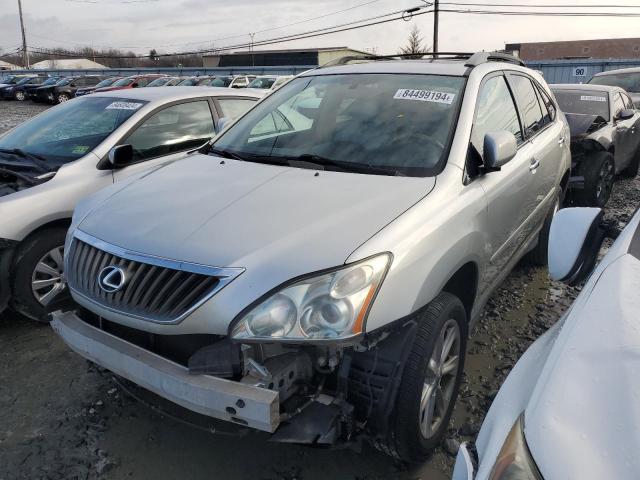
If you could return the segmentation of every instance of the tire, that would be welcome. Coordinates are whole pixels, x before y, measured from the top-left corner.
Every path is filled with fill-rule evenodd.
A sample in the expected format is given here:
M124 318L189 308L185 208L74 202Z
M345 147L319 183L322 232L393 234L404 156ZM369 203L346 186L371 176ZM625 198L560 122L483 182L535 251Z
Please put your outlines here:
M548 263L548 247L550 230L553 217L560 208L562 198L556 197L552 207L546 217L541 230L538 235L538 241L536 247L527 253L526 258L527 262L536 266L546 266Z
M58 94L56 101L58 104L63 103L70 100L70 96L68 94L64 93L59 93L61 94Z
M629 165L624 169L620 172L620 176L626 178L634 178L637 176L640 165L640 148L635 152L634 157Z
M67 229L63 227L58 227L43 230L29 238L20 246L16 253L13 266L11 307L16 311L36 321L47 322L47 316L45 306L60 292L65 288L63 281L56 281L56 276L59 280L62 270L61 257ZM34 281L39 283L34 285Z
M377 445L381 450L401 461L412 464L424 462L433 450L441 441L447 429L458 393L464 367L468 326L466 312L462 303L456 296L443 291L417 316L418 328L401 379L394 407L390 418L389 431L384 442ZM455 333L457 336L451 345L449 361L435 362L434 358L438 358L437 349L442 348L443 339ZM434 406L430 420L426 416L428 406ZM453 369L446 374L441 367L448 364ZM457 361L453 361L453 351L457 351ZM435 398L443 398L445 402L437 402ZM434 395L429 395L430 388ZM429 429L423 428L428 424Z
M14 96L16 101L21 101L21 102L26 100L26 96L24 91L20 90L21 91L17 91Z
M615 177L615 167L614 158L609 152L597 152L583 160L578 168L579 174L584 177L584 189L575 190L573 198L576 206L583 206L604 208L608 201L613 190Z

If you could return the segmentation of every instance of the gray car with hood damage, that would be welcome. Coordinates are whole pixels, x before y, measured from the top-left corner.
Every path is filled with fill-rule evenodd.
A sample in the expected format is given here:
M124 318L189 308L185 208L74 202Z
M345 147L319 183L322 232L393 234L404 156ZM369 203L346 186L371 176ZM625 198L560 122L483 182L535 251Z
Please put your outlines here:
M604 207L610 197L614 184L615 176L633 177L637 175L640 162L640 113L635 107L629 94L619 87L595 85L558 84L551 86L560 107L566 116L571 132L572 174L569 184L569 201L577 205L585 206Z
M365 57L358 62L307 71L275 91L199 152L103 190L78 206L66 240L65 257L68 285L78 306L52 312L52 327L76 352L151 391L198 413L271 433L274 441L326 445L343 444L363 436L394 457L414 463L424 460L446 432L462 376L468 334L492 291L527 252L533 262L545 263L550 217L557 209L570 172L569 129L543 78L511 56L483 53L414 60Z

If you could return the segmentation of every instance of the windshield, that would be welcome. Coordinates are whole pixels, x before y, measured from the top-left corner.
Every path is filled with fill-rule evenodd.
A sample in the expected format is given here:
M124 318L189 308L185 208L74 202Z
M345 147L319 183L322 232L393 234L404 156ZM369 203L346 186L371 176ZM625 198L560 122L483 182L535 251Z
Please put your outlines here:
M463 81L460 77L428 75L354 74L302 77L293 80L258 104L212 144L212 151L224 151L242 158L269 163L297 160L324 159L342 168L374 173L384 169L390 174L425 176L436 174L448 148L456 119Z
M600 91L578 90L553 90L555 96L562 111L571 114L598 115L609 121L609 106L608 93Z
M276 80L275 78L261 77L256 78L256 79L249 83L248 88L268 89L272 87Z
M19 149L25 152L42 156L52 163L52 168L80 158L92 150L125 121L147 102L137 100L103 97L83 96L71 102L61 104L20 125L0 138L0 149L7 150Z
M64 78L60 80L54 85L59 86L65 86L72 82L76 78Z
M44 83L43 81L42 86L47 86L56 84L59 80L60 79L54 78L48 78Z
M217 87L228 87L233 79L229 77L218 77L213 79L212 79L209 84L210 86Z
M185 79L178 84L178 86L192 86L196 85L197 81L197 79Z
M113 86L127 86L133 83L135 79L133 78L123 78L113 83Z
M23 78L18 81L16 85L22 85L27 83L31 81L35 77L25 77L27 78Z
M96 85L95 88L100 88L104 87L109 86L114 83L117 79L118 78L110 78L103 80Z
M588 84L614 86L622 88L629 92L640 93L640 72L636 73L625 73L601 75L592 77L589 81Z
M147 85L147 87L156 87L165 85L169 80L168 78L159 78L154 80Z

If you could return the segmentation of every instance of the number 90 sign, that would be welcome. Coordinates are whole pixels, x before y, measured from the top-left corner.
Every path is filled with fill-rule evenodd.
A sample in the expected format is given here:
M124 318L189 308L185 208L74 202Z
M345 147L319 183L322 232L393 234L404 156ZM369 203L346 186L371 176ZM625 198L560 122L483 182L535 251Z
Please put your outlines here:
M586 67L574 67L573 70L572 75L575 77L585 77L586 75Z

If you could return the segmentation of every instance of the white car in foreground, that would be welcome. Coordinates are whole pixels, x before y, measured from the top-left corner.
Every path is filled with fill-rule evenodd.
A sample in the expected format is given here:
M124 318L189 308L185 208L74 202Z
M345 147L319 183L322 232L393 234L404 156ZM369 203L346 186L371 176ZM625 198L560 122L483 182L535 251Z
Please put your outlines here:
M489 411L474 446L468 443L461 446L453 475L454 480L637 479L640 475L640 434L640 391L637 380L640 362L640 213L636 213L598 266L565 316L526 351L506 380ZM569 208L555 214L550 233L549 266L551 277L571 284L577 283L591 272L607 228L602 222L602 211L596 208Z

